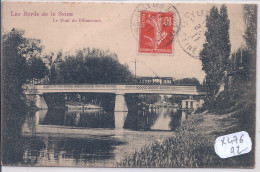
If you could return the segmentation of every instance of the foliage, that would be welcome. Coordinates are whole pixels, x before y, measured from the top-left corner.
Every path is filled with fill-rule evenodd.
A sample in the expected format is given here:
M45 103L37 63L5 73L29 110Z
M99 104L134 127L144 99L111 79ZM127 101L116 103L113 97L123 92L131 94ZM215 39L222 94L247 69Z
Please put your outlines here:
M248 74L249 74L247 82L240 82L240 86L241 84L245 85L242 87L247 91L244 91L243 97L246 102L250 103L255 107L256 95L256 54L257 48L256 50L257 34L257 5L251 4L245 4L244 7L244 17L246 29L244 36L245 42L246 40L246 50L248 53L247 57L247 61L248 61L246 69L248 69ZM254 116L255 118L255 114L254 112ZM255 108L254 107L254 110L255 112Z
M52 77L52 82L61 83L88 83L95 84L118 83L124 83L133 81L133 76L129 70L128 66L120 64L115 54L97 49L84 49L76 52L76 54L74 55L65 56L63 61L61 61L58 68L56 66L55 70L56 74L60 74L61 79L57 80L57 76L55 81Z
M256 50L257 42L257 5L251 4L245 4L244 7L244 17L246 29L245 31L244 38L246 42L246 48L248 52L248 69L249 77L248 81L245 86L248 90L244 95L245 100L250 101L248 102L254 101L252 102L255 106L256 94L256 54L257 48ZM250 98L247 94L251 94ZM252 99L250 100L247 99Z
M223 135L228 134L230 130L236 131L240 126L238 125L233 128L227 128L223 129L223 122L229 118L227 116L218 123L214 123L214 124L210 130L207 125L213 125L211 124L207 124L209 120L215 117L210 117L210 115L200 114L196 114L189 117L189 119L184 121L181 126L177 128L172 136L165 140L161 142L156 142L146 146L140 150L126 156L118 163L118 167L165 167L186 168L219 167L223 168L230 167L228 168L243 166L252 166L254 162L254 156L247 154L227 159L223 159L219 158L214 149L214 144L215 140L219 135ZM213 120L213 122L217 122L217 120ZM211 133L209 135L209 129ZM214 132L218 131L218 133Z
M10 105L15 102L19 102L22 95L22 86L26 81L28 77L27 72L27 65L25 57L23 57L23 53L21 52L19 47L27 40L23 37L24 31L18 30L14 30L10 32L3 35L2 52L3 50L2 59L2 63L3 67L2 72L3 92L3 96L4 104L9 105Z
M2 158L3 156L2 162L12 164L22 157L21 149L17 149L22 146L20 131L21 131L21 127L25 119L26 112L28 109L25 103L22 86L25 84L27 79L31 79L33 77L39 78L43 76L45 71L45 67L40 58L40 55L43 47L40 44L40 40L34 39L25 38L23 30L16 29L12 29L12 31L4 33L2 36L3 39L2 44L2 87L3 91L2 102L3 107L2 114L2 134L4 139L2 143L3 147Z
M228 88L223 92L219 94L216 100L209 99L205 101L205 106L207 106L207 109L210 110L218 111L218 113L223 113L235 111L240 109L245 106L255 106L255 98L256 84L255 80L256 74L256 25L257 5L244 5L244 16L245 26L246 30L245 31L244 38L246 42L246 46L242 47L232 54L229 65L228 63L227 73L232 77L231 82L228 82ZM255 118L254 112L250 118ZM249 93L252 96L248 96Z
M238 49L235 53L232 53L230 66L229 67L229 74L230 72L233 76L234 83L235 82L240 82L240 83L244 82L245 83L246 81L247 83L250 78L250 71L252 68L250 64L251 57L252 57L248 50L244 48L240 47L242 48Z
M44 77L47 70L47 68L43 62L40 58L33 57L30 59L30 63L28 65L28 77L31 78L35 78L40 79Z
M228 66L229 59L230 53L230 47L229 30L230 22L228 18L227 11L227 7L224 5L222 5L219 13L217 6L212 7L209 14L206 18L206 24L207 30L205 34L206 38L206 42L203 46L203 50L200 53L200 58L202 62L202 68L206 74L206 85L208 89L210 96L214 99L216 94L219 89Z
M12 86L9 88L14 90L21 91L21 85L28 79L36 78L39 79L44 77L47 69L45 65L41 59L41 52L43 48L41 45L41 41L37 39L25 38L23 30L16 29L12 29L12 31L4 34L3 37L3 65L4 67L3 72L6 76L10 76L4 78L4 83L9 84L12 82L17 86L17 89L12 88Z
M244 7L244 18L246 30L245 28L244 40L245 38L247 48L252 57L251 56L250 62L250 66L252 70L252 74L255 74L251 77L255 78L256 64L256 55L257 37L257 5L251 4L245 4Z
M231 99L236 103L231 109L235 109L235 114L238 119L241 130L247 131L251 137L253 143L255 143L255 134L256 130L255 126L256 126L255 122L256 118L256 54L257 48L256 50L257 34L257 5L251 4L244 4L244 15L245 27L246 27L245 31L244 38L246 42L246 47L243 47L242 53L243 55L243 65L242 63L243 68L236 73L238 74L234 76L234 80L232 84L233 91ZM244 76L240 73L244 71L248 75ZM255 152L254 147L252 151L253 155ZM253 156L249 158L253 158Z
M49 76L50 84L52 84L56 83L57 73L55 69L55 66L51 66L50 70L49 71Z
M25 38L24 42L19 45L18 49L20 53L21 55L22 53L22 56L26 58L26 61L30 61L30 59L34 57L38 57L38 59L41 55L41 53L44 47L41 45L41 41L39 39ZM14 31L16 31L15 28Z
M255 67L256 61L256 27L257 27L256 23L257 7L256 5L244 5L244 17L246 30L245 31L244 38L246 42L246 46L242 47L232 54L231 63L229 68L229 72L232 76L232 82L228 84L230 84L231 89L225 91L226 97L229 97L226 101L226 105L230 105L229 107L225 106L228 110L236 109L236 110L240 109L244 106L255 106L256 80L256 65ZM250 118L254 118L254 112L252 117ZM220 97L224 97L221 94ZM250 94L252 96L247 96Z
M144 102L148 104L152 104L158 102L160 99L161 101L161 98L159 94L140 94L138 95L139 101L140 102Z
M200 83L198 79L196 78L185 78L177 80L173 81L176 83L174 84L183 85L200 85Z
M181 104L182 102L182 100L189 99L189 96L187 95L172 95L169 99L169 101L173 104L174 103Z
M15 29L10 32L4 33L2 36L3 39L2 44L2 87L3 91L2 102L2 133L2 137L5 138L2 143L2 163L13 163L17 161L17 159L21 158L22 153L20 149L17 149L21 146L20 137L20 132L22 123L23 123L26 112L26 107L25 102L21 99L24 98L22 86L28 78L28 69L26 55L31 52L31 49L27 47L28 43L29 42L27 38L24 38L24 31Z

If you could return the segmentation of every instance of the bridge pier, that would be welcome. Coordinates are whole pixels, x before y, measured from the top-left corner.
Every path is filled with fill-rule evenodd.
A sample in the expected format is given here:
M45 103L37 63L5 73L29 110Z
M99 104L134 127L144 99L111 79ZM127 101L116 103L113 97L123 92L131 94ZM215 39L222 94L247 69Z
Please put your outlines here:
M115 106L114 111L117 112L127 112L128 110L125 100L124 93L119 93L121 94L116 93L115 98Z
M128 112L116 112L114 113L115 117L115 129L118 129L119 130L124 128L124 125L127 115Z
M43 96L43 94L38 94L34 95L36 96L36 103L35 103L38 108L41 109L48 109L48 107Z

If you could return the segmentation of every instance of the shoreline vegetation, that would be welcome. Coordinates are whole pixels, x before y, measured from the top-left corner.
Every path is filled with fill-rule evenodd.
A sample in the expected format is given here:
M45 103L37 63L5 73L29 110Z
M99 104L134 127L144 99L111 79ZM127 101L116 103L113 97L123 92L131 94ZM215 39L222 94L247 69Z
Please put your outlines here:
M236 168L240 167L247 168L254 168L254 147L249 153L225 159L221 159L215 152L214 148L214 144L217 137L241 131L247 131L251 137L253 144L255 136L254 127L250 128L250 125L244 125L243 127L239 117L242 111L237 111L220 115L213 112L203 111L205 112L190 115L188 119L184 121L180 127L175 131L173 136L171 136L160 143L156 142L145 146L141 150L125 156L120 162L116 162L118 167L160 167L193 168L217 167L226 168ZM250 123L250 121L244 121L244 123Z

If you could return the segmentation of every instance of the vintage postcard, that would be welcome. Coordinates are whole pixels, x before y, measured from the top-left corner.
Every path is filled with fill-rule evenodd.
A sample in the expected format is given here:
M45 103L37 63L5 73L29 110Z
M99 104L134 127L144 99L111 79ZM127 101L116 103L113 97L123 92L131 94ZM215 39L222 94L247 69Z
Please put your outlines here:
M1 80L2 84L1 109L1 164L5 166L48 166L85 167L155 167L178 168L255 168L256 98L257 4L235 3L172 3L64 2L2 2Z

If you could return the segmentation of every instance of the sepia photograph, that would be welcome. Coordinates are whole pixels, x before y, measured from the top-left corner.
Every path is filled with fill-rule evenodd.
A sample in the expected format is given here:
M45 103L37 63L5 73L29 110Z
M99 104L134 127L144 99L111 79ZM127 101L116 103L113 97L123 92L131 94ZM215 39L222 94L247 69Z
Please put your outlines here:
M256 128L256 106L257 4L241 3L186 3L88 2L1 2L2 17L1 52L1 166L38 167L105 167L138 168L255 168Z

